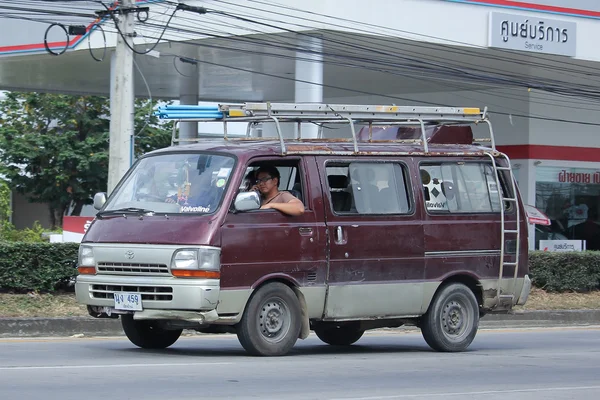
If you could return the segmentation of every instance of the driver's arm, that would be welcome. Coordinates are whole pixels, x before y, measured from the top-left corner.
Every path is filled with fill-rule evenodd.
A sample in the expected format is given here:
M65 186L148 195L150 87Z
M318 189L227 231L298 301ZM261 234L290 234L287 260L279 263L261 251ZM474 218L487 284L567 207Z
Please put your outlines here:
M303 203L299 199L295 198L286 203L270 203L265 205L260 208L263 209L274 209L288 215L293 216L299 216L304 214L305 208Z

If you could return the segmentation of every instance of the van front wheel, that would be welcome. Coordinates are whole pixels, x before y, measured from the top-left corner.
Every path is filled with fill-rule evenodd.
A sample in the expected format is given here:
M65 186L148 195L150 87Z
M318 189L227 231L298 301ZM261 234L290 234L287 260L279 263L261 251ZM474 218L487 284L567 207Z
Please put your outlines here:
M246 351L253 355L266 356L281 356L289 352L296 342L300 334L301 326L301 309L299 301L292 289L282 283L274 282L266 285L259 289L251 298L240 322L237 327L237 335L240 342Z
M137 321L133 319L133 315L122 315L121 318L122 327L128 339L136 346L146 349L163 349L168 347L175 343L181 335L182 331L181 329L175 330L167 330L163 328L155 321Z
M422 317L421 328L424 339L432 349L445 352L453 352L464 351L472 342L477 332L479 321L479 308L475 295L467 286L457 283L452 283L440 289L436 294L426 314Z

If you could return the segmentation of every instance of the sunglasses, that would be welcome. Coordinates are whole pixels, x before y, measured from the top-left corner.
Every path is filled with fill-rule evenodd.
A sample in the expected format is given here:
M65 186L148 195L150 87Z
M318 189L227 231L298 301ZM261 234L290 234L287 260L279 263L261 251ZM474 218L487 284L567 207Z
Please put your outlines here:
M270 180L274 178L272 177L268 176L270 177L259 178L255 179L255 183L259 184L260 183L265 183Z

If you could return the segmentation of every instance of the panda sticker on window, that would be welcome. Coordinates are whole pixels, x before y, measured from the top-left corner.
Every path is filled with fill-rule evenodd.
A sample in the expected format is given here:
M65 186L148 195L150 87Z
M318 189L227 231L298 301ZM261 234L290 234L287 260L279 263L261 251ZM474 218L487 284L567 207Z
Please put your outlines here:
M454 199L454 184L450 181L444 181L437 177L431 175L430 171L421 168L421 178L423 183L425 194L426 206L427 210L434 211L449 211L449 206L448 202Z

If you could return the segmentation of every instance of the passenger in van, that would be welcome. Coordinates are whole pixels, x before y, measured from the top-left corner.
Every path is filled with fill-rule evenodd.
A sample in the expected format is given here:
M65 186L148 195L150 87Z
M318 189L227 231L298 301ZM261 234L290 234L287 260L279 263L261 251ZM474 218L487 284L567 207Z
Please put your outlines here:
M176 203L183 206L182 211L186 212L210 212L215 210L222 195L224 184L218 185L213 180L213 176L216 171L216 166L205 165L198 161L198 168L190 168L187 173L186 181L182 186L180 193L167 197L165 202L170 203Z
M261 166L256 172L255 185L251 188L260 192L262 200L261 203L261 209L274 209L288 215L297 216L304 214L304 204L297 198L288 192L279 190L280 174L277 168L273 166Z
M217 187L211 183L211 174L206 172L200 175L193 175L188 182L189 186L188 193L183 192L181 197L177 194L167 197L166 202L169 203L176 203L182 206L186 206L189 208L182 211L188 211L209 212L215 209L221 196L222 188Z
M253 188L255 185L256 180L255 175L256 177L256 171L254 170L250 170L246 175L244 179L244 190L247 191L253 190Z

